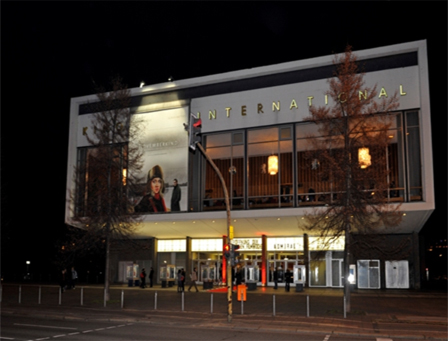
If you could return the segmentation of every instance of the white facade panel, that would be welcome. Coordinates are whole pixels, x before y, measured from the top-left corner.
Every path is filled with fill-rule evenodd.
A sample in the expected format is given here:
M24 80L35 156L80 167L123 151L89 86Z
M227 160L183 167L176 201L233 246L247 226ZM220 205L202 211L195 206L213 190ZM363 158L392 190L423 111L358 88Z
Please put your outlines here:
M309 116L310 106L333 106L333 101L324 94L329 88L327 79L253 90L193 99L191 103L191 112L197 115L199 112L202 119L202 129L204 133L210 132L289 123L302 121ZM418 66L367 73L364 78L366 86L370 88L377 87L377 99L389 97L396 93L399 99L400 106L398 110L420 107L420 98Z

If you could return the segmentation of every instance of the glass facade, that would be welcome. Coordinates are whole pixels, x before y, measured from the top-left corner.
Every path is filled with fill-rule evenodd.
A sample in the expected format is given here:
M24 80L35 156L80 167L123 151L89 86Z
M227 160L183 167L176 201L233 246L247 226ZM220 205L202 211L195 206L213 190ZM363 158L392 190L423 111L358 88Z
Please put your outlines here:
M206 150L222 173L228 187L232 209L259 209L324 205L329 200L337 200L339 194L343 194L344 189L341 181L332 176L331 165L326 161L313 158L313 146L325 141L336 159L341 152L340 137L322 136L315 123L301 123L215 134L210 134L205 137ZM365 192L369 194L377 185L384 194L384 199L390 202L422 201L421 159L419 117L419 111L397 112L381 119L388 125L388 146L384 148L370 146L369 155L371 159L370 174L379 177L365 185ZM216 173L208 163L204 167L205 177L205 185L202 193L204 210L224 210L225 206L223 190ZM373 122L369 134L373 135L379 133ZM357 146L351 154L360 158ZM353 135L361 134L354 128Z

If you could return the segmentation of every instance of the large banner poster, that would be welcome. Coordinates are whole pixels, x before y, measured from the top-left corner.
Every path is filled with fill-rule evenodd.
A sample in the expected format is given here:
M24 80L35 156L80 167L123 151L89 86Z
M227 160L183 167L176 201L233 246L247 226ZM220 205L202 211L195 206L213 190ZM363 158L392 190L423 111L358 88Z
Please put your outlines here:
M144 180L141 196L136 201L135 212L144 214L183 211L187 211L188 203L188 134L185 130L183 124L188 122L188 107L157 111L134 115L134 122L138 122L140 134L139 141L142 145L144 162L141 176Z

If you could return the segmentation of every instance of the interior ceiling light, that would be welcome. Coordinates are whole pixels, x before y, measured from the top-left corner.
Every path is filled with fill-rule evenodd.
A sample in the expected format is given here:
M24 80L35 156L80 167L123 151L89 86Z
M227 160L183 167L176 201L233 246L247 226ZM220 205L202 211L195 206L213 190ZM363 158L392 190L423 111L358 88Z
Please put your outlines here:
M358 153L358 158L359 164L361 169L365 169L371 165L371 157L369 153L369 148L363 147L364 148L359 148Z
M278 171L278 156L274 155L272 155L268 157L268 171L270 175L276 175Z

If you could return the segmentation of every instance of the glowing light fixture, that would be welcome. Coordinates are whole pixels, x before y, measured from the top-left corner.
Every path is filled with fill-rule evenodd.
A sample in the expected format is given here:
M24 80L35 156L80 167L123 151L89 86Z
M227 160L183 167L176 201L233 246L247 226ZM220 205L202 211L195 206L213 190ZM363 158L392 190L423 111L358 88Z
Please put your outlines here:
M359 148L358 153L358 158L359 164L361 169L364 169L370 166L371 164L371 157L369 153L369 148L363 147L364 148Z
M278 171L278 158L276 155L272 155L268 157L268 171L270 175L276 175Z
M122 182L124 186L126 186L127 170L126 168L123 168L122 173Z

